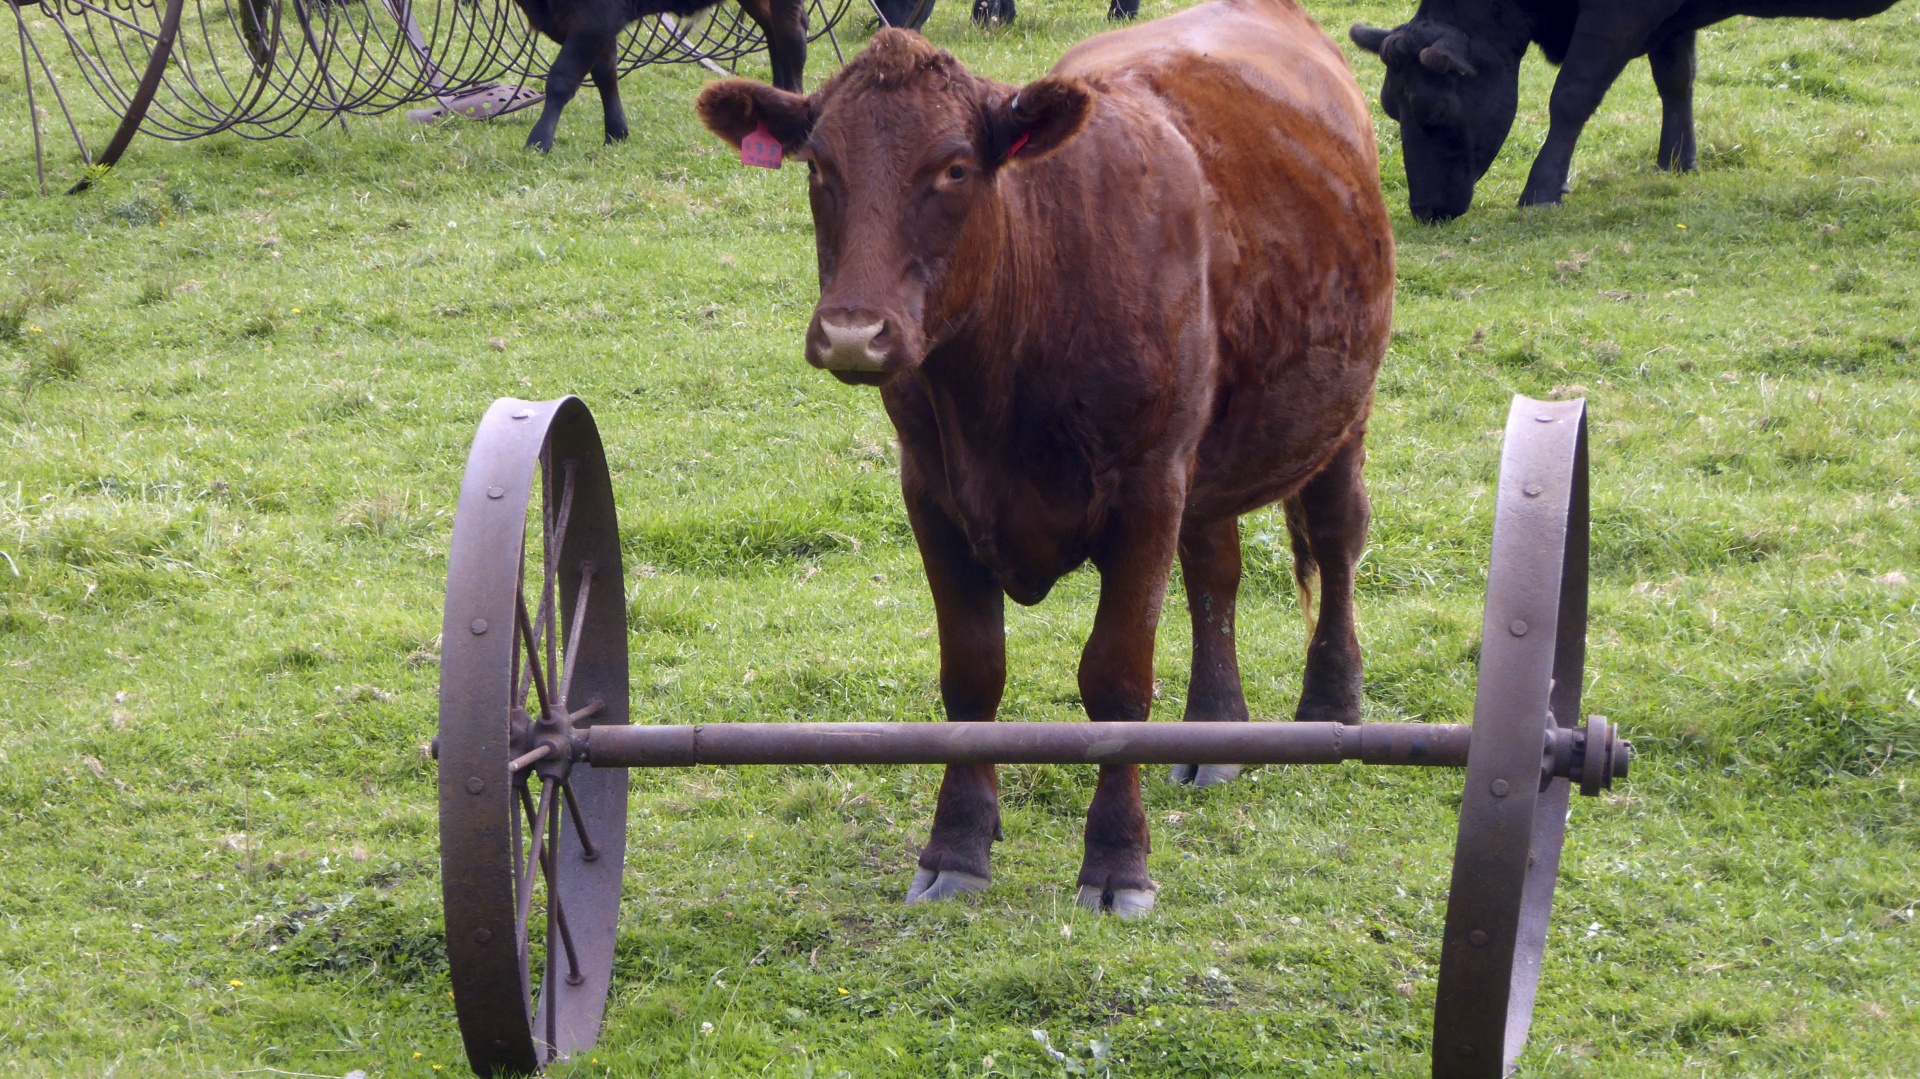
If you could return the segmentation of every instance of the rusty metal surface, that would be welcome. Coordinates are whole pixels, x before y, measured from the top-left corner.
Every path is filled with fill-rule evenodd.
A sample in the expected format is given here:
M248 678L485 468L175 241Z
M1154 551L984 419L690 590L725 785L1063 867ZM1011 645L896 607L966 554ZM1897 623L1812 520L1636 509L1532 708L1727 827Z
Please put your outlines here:
M1441 955L1432 1062L1435 1079L1487 1079L1508 1074L1526 1042L1541 966L1572 785L1565 777L1542 784L1537 766L1551 726L1571 729L1579 722L1587 598L1587 473L1584 401L1546 403L1516 396L1508 419L1499 484L1471 743ZM1596 750L1590 783L1598 790L1600 772L1612 779L1614 754L1610 736Z
M575 769L534 754L545 727L574 733L581 722L626 723L628 674L623 583L611 490L600 440L586 406L572 397L546 403L499 400L486 414L471 450L454 526L443 631L438 748L443 889L450 970L457 1014L470 1063L479 1074L525 1073L595 1042L610 981L624 847L627 779L624 771ZM543 573L524 590L541 589L542 623L567 628L563 678L555 679L559 637L527 631L522 581L528 553L556 570L550 601ZM563 473L572 480L566 527L551 538L527 533L529 503L537 490L543 523L552 519ZM531 894L538 881L547 882L545 958L534 962ZM518 706L526 682L539 683L543 715L529 718ZM528 815L530 776L541 779L540 810ZM593 582L582 607L583 575ZM582 842L582 827L593 833L591 848ZM518 677L524 656L530 678Z
M1195 758L1245 764L1323 764L1355 759L1370 764L1460 767L1467 764L1469 729L1466 725L1261 722L1200 722L1129 724L995 722L991 723L757 723L597 728L585 733L585 760L595 768L807 764L1171 764Z

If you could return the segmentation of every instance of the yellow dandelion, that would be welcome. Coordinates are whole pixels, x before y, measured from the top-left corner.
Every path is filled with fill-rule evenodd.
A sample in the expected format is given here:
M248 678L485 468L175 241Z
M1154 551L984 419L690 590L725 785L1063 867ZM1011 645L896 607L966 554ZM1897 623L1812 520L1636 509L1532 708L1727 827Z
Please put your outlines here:
M442 1066L438 1064L432 1064L431 1069L436 1072L441 1070Z
M417 1051L412 1053L412 1059L416 1060L421 1059L422 1055L420 1052Z
M243 986L244 982L239 979L231 979L228 984L232 987L238 988Z
M850 991L845 988L839 988L837 992L841 995L850 995Z
M1681 230L1685 230L1689 227L1683 223L1676 223L1676 227Z

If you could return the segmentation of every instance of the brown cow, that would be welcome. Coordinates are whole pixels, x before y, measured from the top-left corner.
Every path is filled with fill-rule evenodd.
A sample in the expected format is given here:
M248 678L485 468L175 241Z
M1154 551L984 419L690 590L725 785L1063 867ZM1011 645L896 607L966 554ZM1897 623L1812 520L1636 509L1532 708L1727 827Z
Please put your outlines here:
M1304 601L1318 569L1323 611L1311 634L1296 719L1358 722L1362 681L1351 588L1370 510L1361 477L1364 430L1390 323L1395 265L1368 108L1339 50L1292 0L1217 0L1163 20L1099 36L1071 50L1049 74L1021 88L977 77L911 32L883 29L862 54L808 98L740 79L709 84L697 102L704 123L735 146L763 125L788 154L807 161L822 294L806 337L806 359L848 383L877 385L900 438L904 500L934 598L941 651L940 689L949 720L994 720L1006 677L1002 595L1033 605L1064 575L1090 559L1101 575L1100 600L1077 680L1091 720L1147 720L1152 696L1154 635L1177 549L1193 622L1194 653L1186 720L1247 720L1233 637L1240 564L1238 516L1277 500L1283 502ZM1088 814L1078 902L1127 916L1151 909L1147 827L1136 766L1103 766ZM1001 829L994 767L948 767L908 903L986 888L991 844ZM1237 767L1184 765L1172 778L1202 784L1233 777Z

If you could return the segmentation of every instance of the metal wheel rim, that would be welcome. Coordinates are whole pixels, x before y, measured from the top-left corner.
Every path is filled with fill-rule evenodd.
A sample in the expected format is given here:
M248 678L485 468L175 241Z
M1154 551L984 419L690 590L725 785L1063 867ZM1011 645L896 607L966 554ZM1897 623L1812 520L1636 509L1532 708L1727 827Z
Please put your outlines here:
M1510 1073L1528 1037L1567 818L1571 784L1565 778L1539 782L1547 724L1579 725L1584 662L1588 574L1588 489L1584 400L1543 402L1516 396L1510 409L1503 449L1470 751L1442 947L1435 1015L1432 1074L1438 1079L1479 1079Z
M517 742L510 708L519 682L556 707L599 709L580 724L626 724L628 717L625 601L617 529L604 452L587 406L571 396L547 403L497 400L481 423L468 459L451 544L443 634L438 751L443 890L450 972L458 1020L472 1068L481 1075L527 1073L591 1046L597 1037L610 983L624 854L627 773L543 761L512 768L528 744L525 725ZM523 547L557 571L552 604L543 601L545 576L526 582ZM536 481L556 558L545 555L548 537L528 534L527 521ZM544 880L545 941L534 940L534 888ZM539 814L526 803L536 797L548 807L538 843L522 822ZM559 626L564 634L550 647L542 625ZM593 858L581 841L582 825L594 844ZM587 581L585 611L577 600ZM530 857L541 846L553 856Z

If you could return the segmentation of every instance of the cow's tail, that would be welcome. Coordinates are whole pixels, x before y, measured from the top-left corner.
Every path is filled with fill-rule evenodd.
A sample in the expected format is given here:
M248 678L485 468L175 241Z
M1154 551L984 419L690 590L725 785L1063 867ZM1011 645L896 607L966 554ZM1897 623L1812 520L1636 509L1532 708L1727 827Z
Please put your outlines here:
M1283 503L1284 514L1289 535L1298 602L1305 624L1306 636L1309 646L1317 626L1315 599L1318 591L1319 569L1308 545L1302 509L1296 498L1288 498Z

